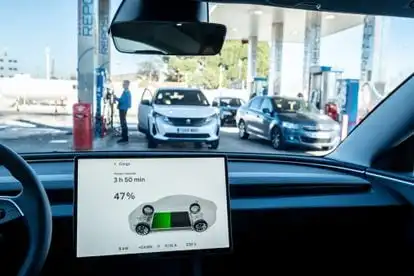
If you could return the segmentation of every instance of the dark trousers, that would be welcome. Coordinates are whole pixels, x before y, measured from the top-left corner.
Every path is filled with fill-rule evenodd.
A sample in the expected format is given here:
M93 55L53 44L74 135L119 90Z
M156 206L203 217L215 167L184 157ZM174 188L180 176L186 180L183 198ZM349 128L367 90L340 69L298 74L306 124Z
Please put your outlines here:
M127 110L123 110L119 109L119 114L121 127L121 131L122 139L124 140L128 140L128 127L126 119L127 114Z

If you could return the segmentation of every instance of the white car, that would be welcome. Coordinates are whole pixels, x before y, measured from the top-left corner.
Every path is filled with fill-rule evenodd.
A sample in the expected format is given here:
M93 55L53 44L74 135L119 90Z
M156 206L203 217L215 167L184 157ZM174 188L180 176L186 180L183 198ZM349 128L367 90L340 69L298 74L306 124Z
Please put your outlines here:
M216 219L217 206L212 201L189 195L170 195L153 202L148 202L140 204L138 207L131 212L128 218L130 230L140 235L147 235L151 232L156 231L179 230L192 230L198 232L204 232L215 223Z
M145 90L142 96L138 111L138 130L146 135L149 148L155 148L158 144L170 142L194 142L197 147L202 147L203 143L207 144L210 149L217 149L219 145L220 131L220 122L219 111L214 107L210 106L208 101L204 94L199 89L181 88L158 88L154 96L149 90Z

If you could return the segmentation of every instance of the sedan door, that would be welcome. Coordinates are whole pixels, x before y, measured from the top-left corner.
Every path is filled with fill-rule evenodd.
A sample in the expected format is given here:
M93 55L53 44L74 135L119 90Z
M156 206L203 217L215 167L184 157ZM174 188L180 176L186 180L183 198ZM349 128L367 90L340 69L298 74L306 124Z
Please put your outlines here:
M145 89L142 95L140 103L138 109L138 130L143 133L147 133L148 131L148 115L151 110L152 106L152 100L153 96L150 90L146 89Z
M261 110L260 115L258 119L258 127L259 135L266 139L270 139L270 126L273 119L273 106L269 98L264 98L263 102L262 102L260 110Z
M261 113L260 109L262 101L263 101L263 97L259 96L256 96L250 103L245 117L247 118L246 123L246 128L249 133L256 135L260 135L260 129L259 131L260 123L260 119Z

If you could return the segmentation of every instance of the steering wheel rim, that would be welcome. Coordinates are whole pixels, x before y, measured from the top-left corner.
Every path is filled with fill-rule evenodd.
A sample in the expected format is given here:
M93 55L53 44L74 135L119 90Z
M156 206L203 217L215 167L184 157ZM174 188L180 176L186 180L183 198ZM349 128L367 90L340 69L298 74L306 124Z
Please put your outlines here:
M0 225L24 216L28 231L29 237L29 247L24 261L18 272L18 276L38 275L43 267L48 254L51 242L52 230L52 217L50 204L45 190L34 171L24 159L12 149L4 145L0 144L0 165L3 165L10 173L15 178L21 183L23 189L19 195L12 197L0 196L0 207L6 211L0 220Z

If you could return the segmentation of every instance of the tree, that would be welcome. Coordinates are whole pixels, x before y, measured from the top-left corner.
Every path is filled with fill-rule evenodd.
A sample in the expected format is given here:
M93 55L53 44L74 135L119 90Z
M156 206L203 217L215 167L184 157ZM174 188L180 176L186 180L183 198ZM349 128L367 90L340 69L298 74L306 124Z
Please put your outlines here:
M218 88L221 67L226 69L222 72L223 76L223 81L222 85L226 87L233 81L238 80L245 80L247 72L247 45L235 40L228 40L224 45L220 54L215 56L193 57L168 57L163 60L168 63L167 81L186 81L189 85L203 87L210 89ZM268 73L269 47L266 42L260 42L257 51L257 76L267 76ZM240 62L242 66L240 67Z
M143 61L139 63L138 64L137 76L142 76L149 80L149 81L158 80L160 76L160 73L162 73L165 62L164 59L158 56L156 56L144 61Z

